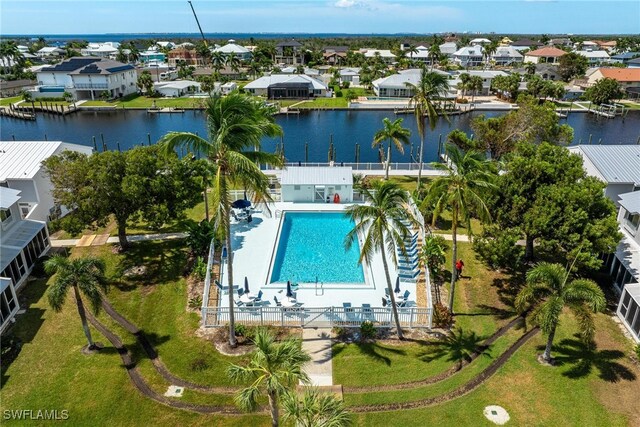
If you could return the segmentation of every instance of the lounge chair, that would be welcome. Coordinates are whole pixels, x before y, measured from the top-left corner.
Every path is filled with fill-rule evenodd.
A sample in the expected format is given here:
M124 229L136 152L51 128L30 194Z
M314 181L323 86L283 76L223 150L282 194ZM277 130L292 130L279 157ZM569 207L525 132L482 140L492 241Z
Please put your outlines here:
M245 305L244 304L243 302L239 300L235 300L235 303L237 307L241 307Z
M279 301L278 300L276 296L274 296L274 300L276 304L277 307L282 307L282 303Z
M382 305L383 307L387 307L388 303L388 300L383 297L382 300Z
M262 302L263 291L262 293L261 289L258 293L257 297L254 299L254 303L258 302Z
M362 304L362 316L364 320L374 321L374 318L372 310L370 304Z
M384 290L385 292L385 294L388 298L390 291L389 293L389 289L387 288L385 288Z
M408 299L410 295L410 291L408 290L406 290L403 295L403 300L406 302Z
M244 293L244 289L240 287L239 287L237 291L239 297L241 297Z

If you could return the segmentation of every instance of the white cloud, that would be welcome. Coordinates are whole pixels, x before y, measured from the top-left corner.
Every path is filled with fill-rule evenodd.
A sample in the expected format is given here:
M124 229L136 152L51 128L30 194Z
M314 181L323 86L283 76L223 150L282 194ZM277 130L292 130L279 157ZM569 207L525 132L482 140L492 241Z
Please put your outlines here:
M349 8L357 5L359 3L355 0L337 0L334 4L335 7L342 8Z

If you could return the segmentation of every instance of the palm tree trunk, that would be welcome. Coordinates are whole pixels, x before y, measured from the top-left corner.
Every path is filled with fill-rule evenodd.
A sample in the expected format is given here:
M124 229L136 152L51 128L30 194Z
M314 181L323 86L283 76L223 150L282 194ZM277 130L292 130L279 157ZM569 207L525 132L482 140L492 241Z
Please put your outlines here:
M386 180L390 179L389 178L389 174L391 158L391 143L389 143L387 154L386 164L385 179Z
M545 350L542 357L545 362L550 363L551 361L551 351L554 338L556 329L556 328L555 324L549 334Z
M278 407L277 396L275 392L271 391L268 394L270 410L271 415L272 419L272 425L273 427L277 427L279 424L279 412Z
M77 286L73 286L75 298L76 300L78 312L81 319L82 324L85 335L88 341L89 349L94 349L95 345L92 339L91 333L88 325L84 307L79 291Z
M457 278L456 262L457 260L457 220L458 214L456 205L452 210L452 271L450 287L449 304L449 311L453 314L454 299L455 285Z
M204 186L204 190L203 195L205 207L205 216L207 223L210 220L209 215L208 199L207 190L208 184L207 180L205 176L203 176Z
M237 347L237 341L235 333L234 301L233 288L233 252L231 248L231 235L229 214L228 214L225 227L227 251L228 290L229 308L229 345L233 348ZM230 208L225 211L230 212ZM222 202L228 204L228 201Z
M397 308L395 300L395 296L393 291L388 265L385 254L385 247L383 241L380 242L380 247L385 275L386 280L390 298L392 311L396 327L398 338L399 340L403 340L404 338L400 324L399 319Z
M122 249L125 249L129 247L129 243L127 239L126 230L126 221L117 221L119 243Z
M419 168L417 182L417 190L419 190L420 189L421 179L423 164L423 159L424 139L424 135L421 135L421 139L419 157ZM424 117L419 119L424 120Z
M527 234L525 238L525 260L529 261L533 260L534 256L534 238L531 236Z

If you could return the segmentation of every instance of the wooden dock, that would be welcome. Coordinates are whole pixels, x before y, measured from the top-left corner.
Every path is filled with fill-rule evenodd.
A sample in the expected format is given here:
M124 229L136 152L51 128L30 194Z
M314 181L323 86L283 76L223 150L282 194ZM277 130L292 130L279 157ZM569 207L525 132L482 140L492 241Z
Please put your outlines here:
M175 114L173 113L181 114L185 112L185 109L170 107L166 107L164 108L153 108L147 109L147 113L152 114L160 113L169 114Z
M24 103L18 105L14 105L12 109L33 114L36 112L41 112L60 115L67 115L77 111L78 110L77 106L73 105L66 106L57 104L51 104L39 102L38 104L34 103L31 105Z
M6 107L0 107L0 115L19 119L26 120L30 120L32 121L36 119L35 114L22 111L17 109L13 109Z

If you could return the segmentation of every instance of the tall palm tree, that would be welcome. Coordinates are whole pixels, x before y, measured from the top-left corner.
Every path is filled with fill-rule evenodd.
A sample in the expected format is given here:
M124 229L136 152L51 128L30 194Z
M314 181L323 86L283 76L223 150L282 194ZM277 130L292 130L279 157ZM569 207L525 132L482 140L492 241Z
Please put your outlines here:
M84 304L82 300L81 294L87 298L94 313L98 314L102 301L102 293L107 291L107 283L104 275L105 269L105 264L101 259L93 257L76 258L71 260L60 255L56 255L47 260L44 264L44 268L47 274L55 275L53 283L49 288L47 294L49 303L54 311L60 312L65 304L68 288L73 287L77 308L88 343L88 349L96 349L87 321Z
M465 221L470 236L472 232L470 224L471 213L476 214L482 221L489 221L491 216L485 201L487 194L495 188L491 162L480 152L472 150L464 152L452 144L447 144L445 150L447 157L447 163L433 163L434 168L444 171L445 174L436 178L429 188L427 196L423 202L423 207L435 202L432 223L433 227L444 209L449 208L452 214L452 270L449 300L449 310L453 313L453 308L456 277L455 271L455 265L457 258L457 229L459 221Z
M480 92L481 93L483 89L483 78L480 76L471 76L467 85L467 86L472 92L472 102L473 104L476 94L476 93Z
M429 47L428 54L430 61L431 68L433 71L434 63L440 59L442 55L440 48L440 45L436 43L434 43Z
M489 62L492 56L496 52L499 45L499 42L496 40L494 40L489 43L483 46L483 53L486 59L485 66L485 68L487 68L489 64Z
M386 141L388 142L385 170L385 179L388 180L391 160L391 149L392 143L396 147L400 154L404 154L404 145L410 144L410 130L402 127L403 119L400 118L392 122L387 118L383 118L383 128L377 131L373 139L372 147L374 148L378 147Z
M469 84L471 79L471 75L467 73L463 73L459 75L460 82L458 85L458 89L462 90L462 98L464 98L466 94L466 90L469 89Z
M302 350L300 340L291 338L285 340L279 343L275 343L275 337L266 330L258 329L254 341L256 348L247 366L243 366L232 364L228 369L227 373L231 380L237 383L250 383L250 385L238 391L235 398L236 403L245 411L255 411L258 407L258 400L263 393L267 395L272 419L272 426L279 426L279 400L281 396L295 388L299 383L308 384L310 380L301 367L312 359Z
M218 72L225 67L227 60L227 56L223 53L218 51L214 51L213 53L212 51L211 58L212 66L216 73L220 73Z
M237 73L238 73L240 68L241 62L240 58L239 58L235 55L231 55L227 58L226 62L226 66L227 64L231 69L233 71Z
M267 136L274 137L282 134L282 129L275 122L271 110L264 103L249 96L237 93L233 93L223 98L218 93L207 100L206 115L209 140L190 132L168 132L159 142L169 153L182 146L193 153L199 153L211 163L215 170L211 180L211 188L210 203L215 212L213 217L217 225L224 230L228 252L228 287L233 290L233 256L230 225L231 209L230 190L234 184L242 183L253 194L254 202L261 203L268 203L272 201L268 191L269 180L259 168L259 163L265 163L278 167L283 165L282 158L277 155L260 151L262 137ZM236 347L233 292L229 292L229 345Z
M427 71L423 68L421 72L420 82L416 85L407 82L407 87L411 89L414 93L409 102L409 107L413 108L418 130L421 140L419 154L419 167L417 184L417 188L420 188L421 177L423 165L423 161L424 141L426 132L425 125L425 116L427 116L429 123L429 127L433 131L436 125L438 114L436 110L435 103L436 99L445 95L449 88L449 84L445 75Z
M570 270L565 269L562 265L543 262L528 271L526 278L526 285L519 292L515 301L516 309L522 312L533 306L532 316L534 320L548 337L546 347L542 357L545 362L551 362L551 350L556 330L564 307L568 307L577 318L581 336L584 342L588 343L592 341L595 331L594 319L592 313L604 310L606 303L604 293L596 283L587 279L576 279L570 280Z
M344 403L333 394L319 392L317 388L307 388L300 399L296 393L287 393L283 396L282 401L285 422L291 420L296 426L303 427L345 427L351 425L351 418L345 407Z
M355 227L345 236L345 247L348 251L360 235L363 239L360 249L359 262L365 261L370 264L375 254L380 252L385 273L385 277L390 296L393 315L399 339L404 339L400 324L387 260L388 256L397 267L397 249L402 253L406 253L405 238L409 236L409 227L404 224L408 221L410 225L418 225L417 221L410 212L408 205L411 196L396 183L389 181L375 181L370 188L361 189L366 205L352 205L346 208L345 213L355 223Z

